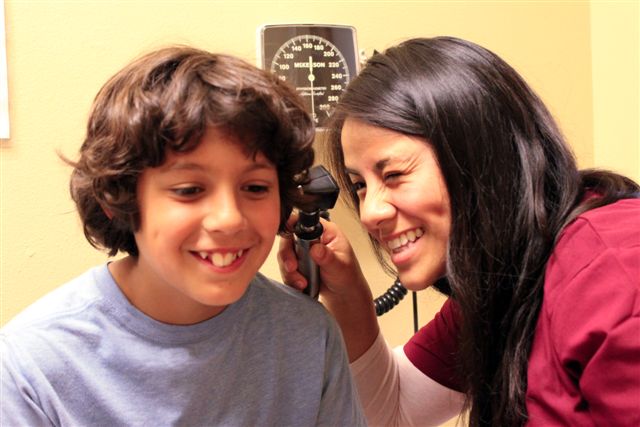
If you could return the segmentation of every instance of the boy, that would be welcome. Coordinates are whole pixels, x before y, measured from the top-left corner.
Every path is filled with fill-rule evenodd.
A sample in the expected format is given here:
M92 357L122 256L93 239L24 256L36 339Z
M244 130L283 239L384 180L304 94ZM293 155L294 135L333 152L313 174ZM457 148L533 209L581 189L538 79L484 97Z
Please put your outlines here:
M185 47L172 47L153 52L131 63L108 81L95 98L85 138L72 174L71 192L83 222L85 235L93 246L106 249L111 256L123 251L129 256L92 269L33 304L2 329L1 413L3 425L106 425L263 426L364 425L338 328L318 303L267 279L257 272L270 251L277 232L282 232L297 195L294 177L312 165L313 127L297 95L273 76L238 59Z

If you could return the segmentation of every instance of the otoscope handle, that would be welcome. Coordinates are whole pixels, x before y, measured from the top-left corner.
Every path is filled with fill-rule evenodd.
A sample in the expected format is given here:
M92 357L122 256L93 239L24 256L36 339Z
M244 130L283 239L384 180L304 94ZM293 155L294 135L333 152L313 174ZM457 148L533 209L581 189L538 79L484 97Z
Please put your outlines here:
M323 227L320 221L321 216L328 220L328 210L334 207L339 194L339 188L336 181L321 164L308 169L307 181L298 187L307 200L299 207L299 217L294 230L295 238L295 248L299 263L299 271L307 278L308 286L303 292L315 299L318 298L320 285L318 267L311 258L309 252L310 248L322 235Z
M299 219L296 224L294 232L296 236L295 243L295 249L299 264L299 271L307 278L308 285L303 292L317 300L319 293L319 278L318 267L312 259L309 252L311 245L321 237L324 228L320 222L320 211L307 212L299 211Z
M315 299L318 299L320 287L318 267L312 259L309 253L310 248L313 243L313 241L297 238L295 244L295 249L299 264L298 268L307 280L308 285L302 292Z

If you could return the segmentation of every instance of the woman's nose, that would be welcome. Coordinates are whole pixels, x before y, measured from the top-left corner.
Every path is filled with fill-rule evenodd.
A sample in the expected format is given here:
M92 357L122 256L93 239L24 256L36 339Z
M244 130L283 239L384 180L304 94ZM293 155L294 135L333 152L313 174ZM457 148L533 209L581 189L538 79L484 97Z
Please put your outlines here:
M360 219L364 226L369 230L375 230L379 228L381 224L395 215L396 209L394 205L389 201L387 195L381 191L373 192L369 191L365 196L360 207Z

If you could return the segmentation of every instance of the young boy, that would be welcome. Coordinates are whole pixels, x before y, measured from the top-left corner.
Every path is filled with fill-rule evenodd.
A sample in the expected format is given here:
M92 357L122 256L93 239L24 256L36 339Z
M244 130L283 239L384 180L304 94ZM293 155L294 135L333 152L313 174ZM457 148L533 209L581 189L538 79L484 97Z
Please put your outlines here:
M276 235L283 228L297 196L295 177L312 165L313 127L297 95L273 76L238 59L185 47L160 49L133 62L108 81L94 101L86 136L72 174L71 193L78 208L89 243L113 254L125 251L126 257L92 269L34 303L1 329L1 425L145 426L154 425L213 426L356 426L365 424L352 383L339 329L318 303L257 273L270 251Z

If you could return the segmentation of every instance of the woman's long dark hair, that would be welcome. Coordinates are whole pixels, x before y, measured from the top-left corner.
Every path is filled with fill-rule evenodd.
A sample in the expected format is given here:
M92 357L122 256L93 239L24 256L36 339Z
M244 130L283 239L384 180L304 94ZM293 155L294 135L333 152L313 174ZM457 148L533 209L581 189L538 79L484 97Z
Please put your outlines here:
M633 181L612 173L596 171L578 171L574 157L547 108L516 72L495 54L473 43L450 37L410 40L373 57L347 90L334 114L329 134L330 151L329 160L340 182L348 189L339 133L347 116L406 134L422 136L433 146L449 193L452 220L447 262L447 275L451 293L462 314L459 341L459 361L461 377L465 379L470 425L518 426L527 420L525 401L528 359L542 299L545 266L562 228L581 212L628 196L639 189ZM604 196L581 204L589 187ZM357 210L357 199L352 198L353 206Z

